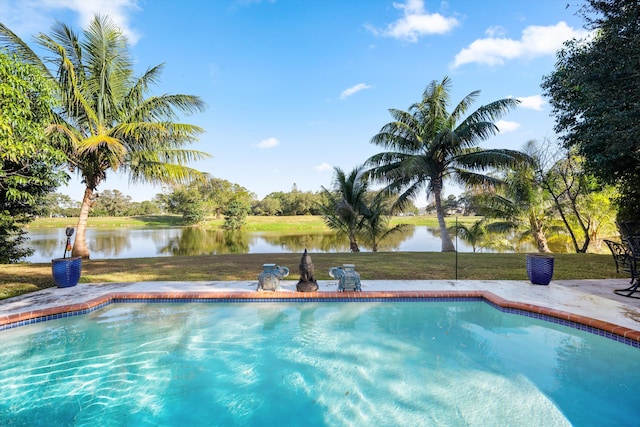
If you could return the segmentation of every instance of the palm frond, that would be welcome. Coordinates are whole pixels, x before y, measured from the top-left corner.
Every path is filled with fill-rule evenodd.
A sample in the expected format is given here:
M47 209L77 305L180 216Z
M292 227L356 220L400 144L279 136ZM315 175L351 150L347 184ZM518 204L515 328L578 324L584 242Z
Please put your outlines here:
M38 55L19 37L8 28L4 24L0 23L0 49L4 49L9 53L14 55L21 60L27 63L35 66L39 69L50 79L54 78L44 63Z
M519 151L506 149L487 149L485 150L476 148L466 150L455 158L456 165L475 170L485 170L493 168L498 169L514 168L515 167L529 164L531 158L524 153Z
M49 48L56 45L64 47L65 55L73 65L78 75L80 80L84 80L85 76L82 64L82 47L78 35L69 27L63 23L57 22L52 31L52 35L51 37L41 34L38 37L39 43L43 46Z
M95 16L88 27L84 31L84 65L90 78L86 80L85 84L94 104L94 108L101 122L117 119L119 115L118 109L121 99L128 93L131 82L133 64L126 37L114 22L105 17Z
M127 153L126 148L119 139L112 137L108 135L100 134L98 135L93 135L78 142L77 148L78 156L82 157L86 155L92 155L96 156L101 164L108 165L111 169L116 170L123 163Z
M476 101L480 94L480 90L477 90L472 92L467 95L455 106L450 115L449 122L449 127L452 128L462 119L471 106Z
M160 75L164 67L164 64L158 64L158 65L148 68L145 73L132 84L127 93L122 99L120 107L123 112L127 113L133 111L141 104L145 101L145 96L149 90L149 87L158 83ZM123 120L128 120L130 117L124 117Z
M203 111L207 106L200 97L189 95L174 95L164 94L166 95L152 96L132 106L133 107L122 120L131 122L142 121L171 121L176 120L178 116L175 111L175 108L187 114Z
M454 168L455 172L451 174L451 179L458 184L464 187L472 189L475 191L480 191L491 192L501 187L505 184L504 180L499 177L475 172L469 170L458 168Z
M165 184L169 185L178 184L187 184L195 180L202 179L206 174L194 168L176 164L170 164L162 162L145 161L134 165L127 165L127 170L129 178L129 182L133 184L140 183L144 183Z
M479 108L468 116L464 121L468 123L493 122L502 118L505 114L514 109L520 104L520 101L514 98L504 98L490 103Z
M494 221L489 223L486 227L488 232L495 233L505 233L510 232L518 228L518 223L511 221Z
M198 150L176 149L153 149L149 150L129 150L127 153L127 158L123 165L127 170L131 168L136 168L140 165L162 163L180 165L185 165L188 163L205 159L210 158L209 154Z

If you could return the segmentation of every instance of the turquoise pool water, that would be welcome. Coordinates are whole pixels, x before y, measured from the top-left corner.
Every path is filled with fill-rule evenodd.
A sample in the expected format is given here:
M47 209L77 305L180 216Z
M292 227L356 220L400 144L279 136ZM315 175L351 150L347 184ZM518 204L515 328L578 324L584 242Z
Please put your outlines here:
M0 332L0 425L70 425L99 426L118 425L214 425L395 426L399 425L480 426L494 425L539 426L637 425L640 415L640 350L593 334L536 319L500 312L484 302L430 302L338 303L309 303L113 304L85 316L56 320Z

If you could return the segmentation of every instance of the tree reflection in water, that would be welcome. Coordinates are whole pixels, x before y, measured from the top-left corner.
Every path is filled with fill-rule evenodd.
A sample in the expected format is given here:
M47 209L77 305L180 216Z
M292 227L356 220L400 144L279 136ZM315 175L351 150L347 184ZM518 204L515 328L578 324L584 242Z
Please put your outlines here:
M144 257L207 255L216 254L268 253L302 253L306 247L310 252L349 252L349 240L330 231L309 233L299 232L252 232L244 231L232 232L194 227L170 227L168 228L90 228L87 232L87 242L91 251L91 259L139 258ZM432 229L422 226L409 227L405 233L393 235L379 243L379 251L422 251L427 252L440 250L440 241ZM47 262L62 255L57 253L66 241L65 229L44 229L28 229L29 244L36 252L26 260L32 262ZM457 249L462 252L471 252L470 246L459 240ZM372 250L364 240L361 248L364 252Z

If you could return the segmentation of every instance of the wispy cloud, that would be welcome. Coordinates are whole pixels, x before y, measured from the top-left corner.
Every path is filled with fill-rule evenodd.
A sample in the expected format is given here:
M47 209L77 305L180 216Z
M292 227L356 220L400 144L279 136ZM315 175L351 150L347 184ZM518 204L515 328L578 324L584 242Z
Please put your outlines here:
M140 39L139 33L130 26L130 14L141 9L138 5L138 0L19 0L2 0L2 7L12 11L3 22L11 29L21 34L26 32L30 35L44 31L54 23L48 17L51 11L62 9L70 10L78 15L77 25L84 29L97 14L108 16L125 34L132 45ZM46 27L42 26L42 22L47 22ZM28 21L23 19L28 16ZM73 25L73 23L68 22L67 24Z
M267 149L276 147L281 143L276 138L272 137L265 139L254 145L257 147L261 149Z
M543 107L546 103L541 95L535 95L527 97L521 97L515 98L520 101L519 107L538 111L542 111Z
M519 123L511 121L500 120L495 123L499 130L500 134L511 132L516 130L521 126Z
M394 7L403 11L403 16L389 25L383 30L367 24L366 28L374 34L379 36L390 37L416 43L421 36L433 34L443 34L448 32L459 25L459 21L452 17L446 17L438 13L434 13L430 14L426 12L423 0L406 0L406 3L393 3Z
M322 163L314 167L313 169L319 172L323 172L328 170L332 170L333 169L332 166L325 162Z
M532 58L541 56L552 55L561 48L564 41L574 38L585 38L588 34L587 30L574 29L562 21L552 26L530 26L525 28L519 40L495 36L496 32L494 27L487 30L489 37L476 40L456 55L452 66L455 68L468 63L476 63L488 65L503 65L505 61L520 58Z
M506 34L506 30L504 27L500 26L492 26L486 29L484 33L488 36L492 38L505 36Z
M340 99L344 99L362 90L368 89L373 87L364 83L360 83L358 84L353 86L347 89L343 90L340 96Z

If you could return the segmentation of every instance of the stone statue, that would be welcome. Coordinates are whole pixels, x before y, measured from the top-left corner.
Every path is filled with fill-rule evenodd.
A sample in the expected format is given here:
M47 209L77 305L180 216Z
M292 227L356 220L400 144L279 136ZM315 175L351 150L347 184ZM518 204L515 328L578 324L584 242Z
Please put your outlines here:
M343 266L337 267L332 267L329 271L330 276L338 279L338 291L362 291L361 286L360 278L360 274L355 271L355 264L343 264Z
M318 290L318 285L316 281L313 276L314 272L314 266L306 248L301 258L299 266L300 277L299 281L296 286L296 290L299 292L314 292Z

